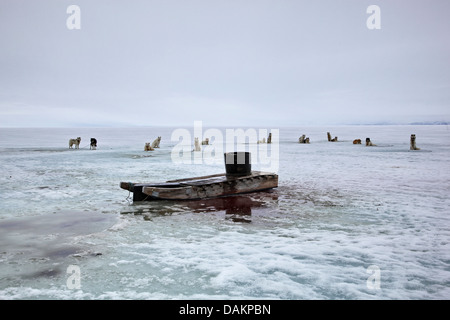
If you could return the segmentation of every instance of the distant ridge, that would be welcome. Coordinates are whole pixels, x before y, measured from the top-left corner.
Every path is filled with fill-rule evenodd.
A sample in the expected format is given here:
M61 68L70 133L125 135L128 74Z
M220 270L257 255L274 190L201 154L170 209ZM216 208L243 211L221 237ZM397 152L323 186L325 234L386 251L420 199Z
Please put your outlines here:
M423 122L415 122L409 124L411 125L446 125L450 124L449 122L443 121L427 121Z
M362 125L373 126L377 126L382 125L380 126L399 125L449 125L450 123L450 122L446 121L422 121L418 122L405 123L399 122L383 122L363 123L352 123L347 125Z

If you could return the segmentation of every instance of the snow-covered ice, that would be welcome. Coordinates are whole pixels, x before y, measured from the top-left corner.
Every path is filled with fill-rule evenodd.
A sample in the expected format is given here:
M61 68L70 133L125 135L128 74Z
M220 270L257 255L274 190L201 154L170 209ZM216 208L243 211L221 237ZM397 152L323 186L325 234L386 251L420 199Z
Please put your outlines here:
M279 187L273 191L245 195L243 203L248 203L247 215L234 214L219 201L130 203L127 191L119 188L120 181L142 182L159 181L224 172L224 165L216 163L182 164L172 162L171 151L179 141L171 141L172 128L123 128L0 129L0 281L0 299L450 299L450 293L450 143L450 131L446 125L433 126L352 126L279 128ZM67 285L69 265L80 266L80 289L72 289ZM379 267L379 289L369 286L370 266ZM162 135L161 148L144 153L144 142L151 142ZM79 150L68 149L68 139L82 136ZM409 137L416 134L419 151L409 151ZM98 140L98 150L88 150L91 136ZM311 138L311 144L298 144L298 138L303 134ZM327 142L327 131L339 138L339 142ZM365 137L370 137L376 147L365 147ZM352 140L360 138L363 145L353 145ZM252 168L259 169L257 161Z

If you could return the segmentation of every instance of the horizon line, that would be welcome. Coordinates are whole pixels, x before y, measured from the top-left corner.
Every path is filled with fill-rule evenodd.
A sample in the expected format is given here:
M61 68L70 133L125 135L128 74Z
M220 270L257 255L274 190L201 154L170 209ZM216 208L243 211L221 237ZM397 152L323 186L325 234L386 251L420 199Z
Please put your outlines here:
M93 128L97 129L104 128L145 128L158 127L162 128L185 127L193 126L193 124L187 124L169 125L165 124L153 125L135 125L131 124L125 125L102 125L82 125L60 126L0 126L0 129L56 129L79 128ZM276 126L280 128L292 128L301 126L304 127L337 126L335 127L344 126L379 126L402 125L406 126L413 125L449 125L450 121L444 121L438 120L436 121L418 121L405 123L397 122L385 122L363 123L324 124L303 124L293 125L289 124ZM268 125L226 125L220 124L222 125L204 125L204 127L237 128L264 127Z

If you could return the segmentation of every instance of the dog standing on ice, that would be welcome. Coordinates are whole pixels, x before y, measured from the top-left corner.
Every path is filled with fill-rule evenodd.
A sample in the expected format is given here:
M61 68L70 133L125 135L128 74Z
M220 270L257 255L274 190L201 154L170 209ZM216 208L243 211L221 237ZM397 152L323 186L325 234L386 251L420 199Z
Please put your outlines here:
M73 148L73 145L75 145L75 149L79 149L79 146L81 141L81 137L77 137L76 139L69 139L69 148Z
M161 136L157 136L159 137L155 139L151 145L152 148L159 148L160 146Z
M200 140L196 137L195 136L194 145L194 150L192 151L201 151L201 147L199 141Z
M416 138L415 134L411 134L410 143L410 150L420 150L420 148L417 148L416 143Z
M97 140L95 138L91 138L90 147L91 150L96 150L97 146Z
M271 144L272 142L272 133L269 133L267 141L268 144Z

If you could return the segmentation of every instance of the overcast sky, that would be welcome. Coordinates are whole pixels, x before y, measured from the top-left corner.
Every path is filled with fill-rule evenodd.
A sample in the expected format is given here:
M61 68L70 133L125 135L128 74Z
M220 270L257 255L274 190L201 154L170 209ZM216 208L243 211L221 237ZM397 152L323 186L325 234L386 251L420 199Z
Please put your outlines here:
M33 1L0 0L0 126L62 127L73 126L193 125L194 120L202 120L204 126L283 126L450 120L450 0L340 0L156 0L152 1L50 0ZM71 15L65 11L72 3L80 7L80 29L68 29L66 22ZM381 29L369 29L366 23L370 15L366 11L371 4L379 5Z

